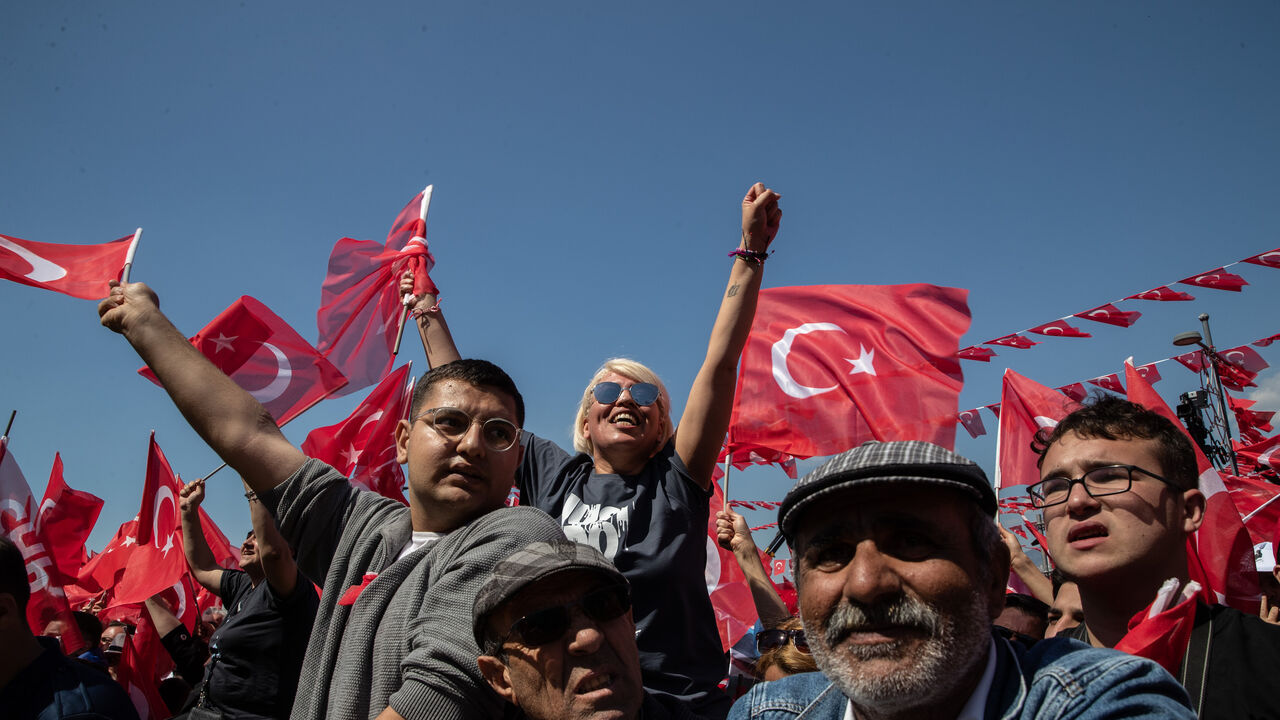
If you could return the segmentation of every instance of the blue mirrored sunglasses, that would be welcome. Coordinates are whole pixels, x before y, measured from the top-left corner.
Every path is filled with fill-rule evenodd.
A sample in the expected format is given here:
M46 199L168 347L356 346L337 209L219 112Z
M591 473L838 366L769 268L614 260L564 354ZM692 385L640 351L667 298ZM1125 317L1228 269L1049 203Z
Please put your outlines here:
M646 407L655 403L660 393L659 387L650 383L638 382L626 388L633 402L642 407ZM602 404L611 404L618 401L624 389L622 385L616 382L609 381L596 384L592 389L592 393L596 401Z

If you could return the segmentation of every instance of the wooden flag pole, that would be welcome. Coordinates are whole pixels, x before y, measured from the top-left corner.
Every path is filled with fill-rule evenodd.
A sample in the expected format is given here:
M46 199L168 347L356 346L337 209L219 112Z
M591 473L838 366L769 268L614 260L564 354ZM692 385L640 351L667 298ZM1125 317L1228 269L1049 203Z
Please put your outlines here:
M129 278L136 251L142 232L142 228L138 227L135 232L127 252L125 263L121 275L121 284L128 284Z
M394 356L398 356L404 328L409 312L409 308L415 301L413 294L407 294L402 297L402 308L398 323L395 341L392 352ZM423 236L420 238L425 246L425 226L433 190L433 185L428 185L424 190L420 210L420 218L423 224ZM399 278L393 278L398 288ZM416 237L409 242L419 238Z

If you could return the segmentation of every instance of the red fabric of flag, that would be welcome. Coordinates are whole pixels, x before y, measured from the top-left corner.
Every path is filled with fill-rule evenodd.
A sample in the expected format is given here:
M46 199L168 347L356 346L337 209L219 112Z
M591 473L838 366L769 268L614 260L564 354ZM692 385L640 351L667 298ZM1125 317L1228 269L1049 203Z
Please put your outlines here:
M1258 608L1258 586L1253 573L1243 573L1242 569L1252 567L1252 544L1238 512L1218 472L1192 439L1199 475L1199 488L1206 498L1204 520L1194 536L1188 538L1189 554L1198 558L1188 563L1192 578L1202 585L1206 602L1228 604L1244 612L1256 615ZM1125 369L1129 400L1165 417L1190 437L1180 420L1159 395L1136 371L1128 361Z
M1113 304L1108 303L1074 315L1076 317L1121 327L1130 327L1141 317L1141 313L1137 311L1125 311L1118 308Z
M927 440L950 449L954 444L958 394L964 380L956 354L958 340L970 324L965 290L924 285L893 286L813 286L762 290L755 319L742 359L729 435L729 447L756 446L774 449L800 458L838 453L869 440Z
M317 317L319 351L332 361L350 382L335 395L342 396L378 382L392 369L394 359L392 355L400 312L399 277L406 268L413 269L415 292L438 292L428 275L434 261L425 243L425 223L419 223L424 193L419 193L398 215L384 244L371 240L339 239L331 253Z
M1237 292L1241 291L1242 287L1249 284L1240 276L1226 271L1224 267L1220 267L1201 274L1182 279L1179 283L1202 287Z
M1150 605L1130 620L1127 633L1115 646L1116 650L1155 661L1172 674L1177 674L1186 653L1194 624L1197 605L1194 595L1151 617L1147 617Z
M1086 381L1097 386L1110 391L1118 393L1122 393L1125 391L1123 386L1120 381L1118 374L1113 373L1111 374L1090 379Z
M1245 259L1241 262L1245 262L1257 265L1274 268L1280 268L1280 247L1273 250L1258 254Z
M1176 290L1166 286L1162 286L1134 295L1128 296L1124 299L1146 300L1155 301L1190 301L1196 299L1191 294Z
M1249 534L1251 542L1255 547L1261 543L1270 542L1274 531L1280 521L1280 486L1256 477L1244 477L1223 473L1222 478Z
M254 396L281 426L346 384L346 379L333 364L323 357L287 323L261 302L249 296L242 296L190 339L192 344L234 381ZM159 384L149 368L143 367L138 373Z
M957 356L962 359L972 360L984 362L990 362L991 358L997 355L992 349L975 346L969 346L958 351Z
M157 656L163 652L162 646L148 613L141 613L136 631L125 643L121 658L116 668L117 680L127 692L140 718L144 720L165 720L171 716L159 692L159 677L154 670L159 661Z
M1078 328L1069 324L1065 319L1060 319L1052 322L1037 326L1028 330L1031 332L1049 336L1070 337L1087 338L1092 337L1090 333L1085 332Z
M152 433L149 443L146 475L136 531L135 542L122 573L115 580L112 604L124 604L141 602L178 582L188 569L183 550L178 501L181 487Z
M1022 349L1027 349L1036 345L1041 344L1023 336L1015 333L987 341L983 344L989 344L998 345Z
M710 510L707 528L707 556L705 574L708 583L707 588L713 607L723 650L727 651L743 637L759 619L745 576L732 552L719 546L716 528L716 513L722 509L725 499L719 483L713 479L713 496L710 501Z
M1242 465L1241 470L1248 472L1257 472L1267 470L1280 471L1280 434L1255 443L1249 444L1235 444L1238 462ZM1245 463L1249 465L1247 469Z
M1162 378L1156 366L1158 364L1154 362L1137 367L1136 369L1139 374L1150 383L1159 382Z
M1011 370L1006 370L1003 376L997 454L996 488L1000 489L1020 485L1029 485L1039 482L1038 455L1030 448L1035 437L1041 429L1051 429L1076 407L1076 403L1065 395L1037 383Z
M0 278L85 299L103 299L109 294L108 281L120 279L132 236L103 244L85 245L55 244L24 240L15 237L0 235Z
M962 411L958 415L958 419L963 426L972 438L976 438L987 433L978 408Z
M1078 402L1082 402L1087 396L1088 392L1084 387L1082 383L1076 382L1056 388L1059 392Z
M1196 350L1176 356L1173 359L1186 367L1193 372L1199 373L1204 370L1204 356L1202 351Z
M1275 334L1252 342L1251 344L1258 347L1268 347L1277 340L1280 340L1280 334Z
M0 533L17 547L24 559L31 594L26 609L28 625L34 634L40 635L51 621L58 620L63 624L62 641L64 652L76 652L88 646L80 634L63 589L46 539L37 528L37 509L29 486L16 461L7 448L7 436L0 436Z
M74 490L67 486L63 477L63 465L60 454L56 454L49 481L38 511L37 528L48 543L47 549L53 557L60 584L74 583L86 558L85 543L92 531L104 503L101 499L87 492Z
M347 418L337 424L312 430L301 445L302 452L326 462L345 475L355 484L406 504L401 488L404 482L403 470L396 458L395 429L399 421L408 418L412 388L408 383L411 365L405 365L388 375Z

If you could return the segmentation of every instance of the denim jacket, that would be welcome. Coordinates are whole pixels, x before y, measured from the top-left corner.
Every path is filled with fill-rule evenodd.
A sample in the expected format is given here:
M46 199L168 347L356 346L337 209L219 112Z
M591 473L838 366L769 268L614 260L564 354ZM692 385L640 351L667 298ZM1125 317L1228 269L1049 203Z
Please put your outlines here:
M1183 688L1155 662L1116 651L1092 648L1075 640L1061 639L1042 641L1029 650L996 637L997 667L984 712L987 720L1029 720L1035 718L1076 718L1090 720L1115 717L1136 718L1195 718ZM792 676L777 681L757 684L734 704L728 720L753 719L842 720L848 699L823 674L815 672Z

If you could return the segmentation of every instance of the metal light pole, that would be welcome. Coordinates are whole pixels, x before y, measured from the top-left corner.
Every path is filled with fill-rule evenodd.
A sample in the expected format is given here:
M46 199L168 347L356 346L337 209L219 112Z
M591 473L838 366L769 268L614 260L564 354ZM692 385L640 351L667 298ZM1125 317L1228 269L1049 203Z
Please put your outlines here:
M1239 475L1236 454L1231 442L1230 416L1228 412L1224 389L1216 365L1218 358L1212 339L1208 313L1201 313L1198 317L1202 325L1203 335L1193 331L1179 334L1172 340L1175 346L1197 345L1202 349L1210 379L1210 390L1216 396L1223 428L1226 445L1224 449L1230 458L1233 474Z

